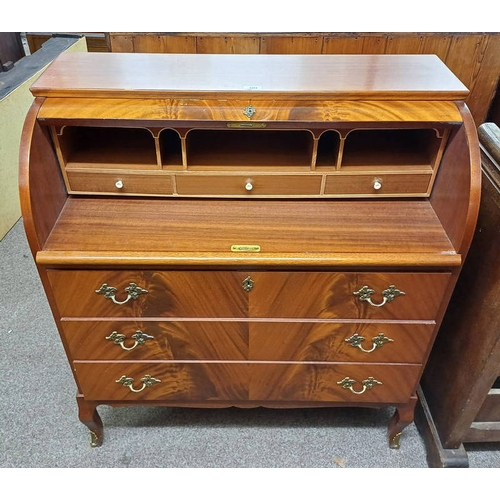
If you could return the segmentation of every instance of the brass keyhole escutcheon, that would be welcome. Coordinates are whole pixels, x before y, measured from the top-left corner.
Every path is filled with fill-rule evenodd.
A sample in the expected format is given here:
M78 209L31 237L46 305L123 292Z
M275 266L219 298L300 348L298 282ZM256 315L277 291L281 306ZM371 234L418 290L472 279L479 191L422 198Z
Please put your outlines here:
M252 290L254 286L254 282L249 275L242 283L243 289L248 292Z
M243 114L249 118L250 118L256 113L256 109L251 105L248 106L243 109Z

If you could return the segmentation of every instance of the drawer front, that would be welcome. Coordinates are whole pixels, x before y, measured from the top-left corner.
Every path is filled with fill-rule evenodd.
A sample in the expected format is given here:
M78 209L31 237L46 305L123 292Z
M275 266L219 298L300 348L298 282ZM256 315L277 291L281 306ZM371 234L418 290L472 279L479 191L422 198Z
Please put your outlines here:
M365 319L401 319L434 320L449 279L450 273L339 273L317 272L256 272L208 271L53 271L48 272L61 317L145 317L256 318Z
M119 362L108 363L102 362L83 362L75 361L73 365L79 385L86 399L93 400L160 400L186 402L207 402L211 401L248 400L249 365L245 363L197 363L159 362L155 363ZM128 386L123 377L127 379L133 379ZM155 379L148 382L147 375Z
M425 195L428 193L431 177L431 173L425 174L404 174L400 174L364 175L328 175L326 179L325 190L325 194L334 195L363 195L374 196L397 195L401 194L408 195Z
M166 362L148 363L118 362L110 363L74 362L74 371L86 400L123 400L196 402L208 404L222 401L235 402L248 402L257 401L334 403L339 402L362 403L405 403L415 390L421 369L420 365L349 364L241 363L190 363Z
M249 295L250 305L249 309L251 317L300 318L316 318L333 319L337 318L398 319L433 320L439 308L450 277L450 273L337 273L315 272L257 272L249 273L254 285ZM391 293L392 286L404 294ZM373 290L366 301L366 291Z
M319 195L321 186L321 176L309 175L194 175L176 175L177 191L179 195L200 195L243 196L254 197L262 195L268 196L277 195Z
M255 322L250 325L250 344L249 359L268 361L293 361L377 363L381 362L422 363L426 354L434 329L434 324L362 323L298 322Z
M194 321L162 322L150 321L62 321L64 332L73 359L79 360L248 360L249 334L248 322Z
M227 317L248 317L248 301L247 292L241 287L245 276L238 273L209 271L203 272L194 272L114 271L62 271L48 270L48 276L61 317ZM131 284L135 284L146 292L137 291ZM105 288L112 287L115 291Z
M171 195L173 191L172 175L168 175L163 172L156 173L133 173L111 172L101 173L93 172L89 169L85 170L68 170L66 172L68 183L68 189L70 193L94 193L124 195L138 195L142 194L155 195Z
M400 403L407 402L416 389L421 370L421 365L402 364L398 365L370 364L311 364L307 363L295 364L282 363L280 364L261 364L253 366L250 395L251 399L265 401L330 402L371 403L377 402L392 403Z
M422 363L434 330L434 324L360 323L287 322L182 321L167 322L145 321L63 321L65 336L72 358L76 360L172 360L301 361L368 362L393 362Z

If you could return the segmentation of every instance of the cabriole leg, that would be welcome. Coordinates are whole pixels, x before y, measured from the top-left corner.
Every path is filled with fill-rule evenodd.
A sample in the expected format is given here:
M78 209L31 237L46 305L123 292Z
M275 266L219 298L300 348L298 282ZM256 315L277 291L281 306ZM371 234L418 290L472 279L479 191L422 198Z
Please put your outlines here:
M388 430L390 448L399 449L400 445L400 439L403 429L413 422L415 407L417 400L416 394L413 394L408 404L402 405L398 405L394 414L389 423Z
M97 404L85 400L82 396L78 395L77 398L77 402L79 410L79 419L83 424L87 426L90 431L91 443L91 447L97 447L102 444L103 436L103 426L102 421L97 411Z

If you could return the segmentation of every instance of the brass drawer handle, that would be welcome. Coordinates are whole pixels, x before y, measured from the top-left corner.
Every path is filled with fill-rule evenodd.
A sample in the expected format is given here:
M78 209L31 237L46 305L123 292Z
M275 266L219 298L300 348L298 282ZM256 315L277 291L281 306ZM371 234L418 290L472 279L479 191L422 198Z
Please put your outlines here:
M122 301L117 301L115 296L117 289L108 285L104 283L101 286L99 290L95 290L96 293L101 294L107 299L111 299L115 304L122 305L126 303L130 300L136 300L140 294L144 294L149 292L147 290L143 289L134 283L130 283L125 289L128 294L127 298Z
M136 342L130 347L125 347L124 343L126 339L126 336L117 332L118 331L114 331L108 336L104 338L114 342L114 344L121 346L123 350L130 351L137 347L139 345L144 345L147 340L154 339L154 337L143 332L139 330L131 336Z
M150 387L155 384L161 382L161 380L155 378L149 375L145 375L141 380L143 383L142 387L138 389L134 389L133 385L134 381L134 378L128 377L124 375L118 380L115 382L120 383L126 387L127 387L133 392L138 393L142 391L147 387Z
M367 301L371 306L378 307L383 307L386 303L391 302L397 297L401 295L406 295L403 291L398 290L393 284L390 287L382 292L383 297L383 301L380 303L374 303L371 299L371 295L375 294L375 290L368 287L369 286L364 286L359 290L353 293L353 295L358 296L360 301Z
M248 292L252 290L254 286L254 282L249 275L242 283L242 288L243 286L244 290Z
M380 348L385 344L390 342L394 342L394 340L387 337L382 333L381 333L376 336L372 338L372 346L370 350L366 350L361 344L365 339L364 337L356 333L344 341L348 343L353 347L358 347L362 352L369 353L373 352L375 349Z
M362 381L363 390L359 391L354 390L352 386L356 383L356 380L352 379L348 377L344 377L346 378L336 383L341 386L345 389L349 389L353 393L358 395L362 394L367 390L372 389L376 385L381 385L383 384L372 377L368 377L367 379Z

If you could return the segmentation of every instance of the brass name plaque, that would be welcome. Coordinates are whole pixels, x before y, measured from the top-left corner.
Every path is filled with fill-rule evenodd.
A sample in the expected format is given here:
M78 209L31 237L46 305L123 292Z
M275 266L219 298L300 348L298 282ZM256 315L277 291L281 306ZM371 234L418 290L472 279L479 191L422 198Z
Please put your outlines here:
M226 127L233 128L264 128L266 127L266 123L258 122L228 122Z
M232 245L231 247L231 251L234 252L260 252L261 248L259 245Z

